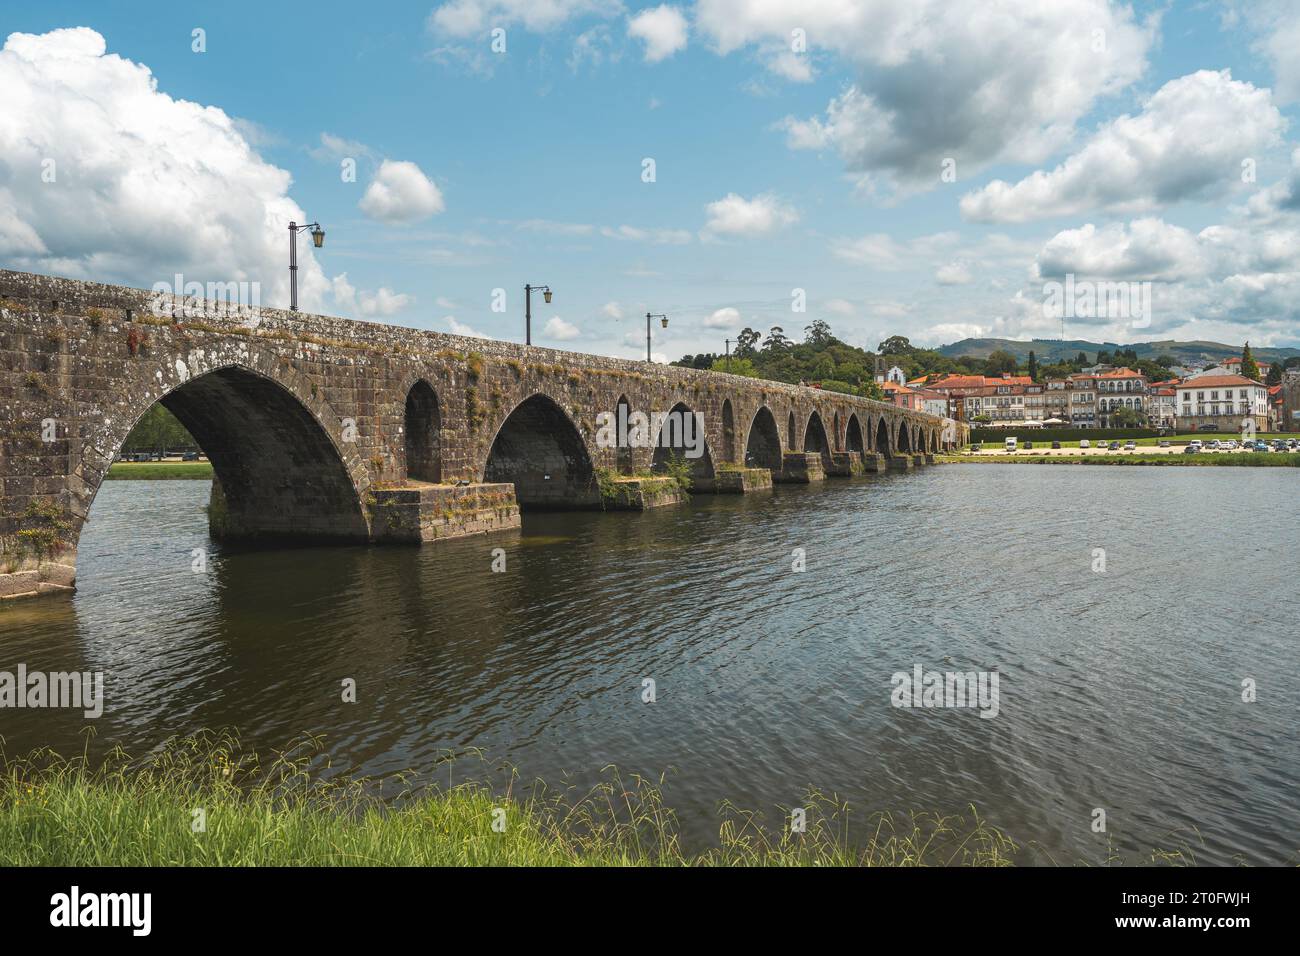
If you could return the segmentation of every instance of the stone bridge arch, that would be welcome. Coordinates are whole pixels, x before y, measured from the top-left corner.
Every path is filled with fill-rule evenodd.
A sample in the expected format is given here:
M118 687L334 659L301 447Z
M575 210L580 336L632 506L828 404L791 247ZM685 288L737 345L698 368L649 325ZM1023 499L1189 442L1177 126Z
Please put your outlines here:
M184 425L211 463L215 476L210 512L210 528L215 538L274 540L287 543L328 540L366 541L370 525L364 505L371 483L370 469L344 435L348 428L309 380L280 357L247 343L234 356L195 350L181 357L168 352L137 356L115 391L119 399L110 407L100 406L97 425L80 439L68 436L69 471L62 497L69 519L51 553L33 555L40 565L34 590L74 586L78 542L100 488L130 431L155 404L161 404ZM16 564L27 563L19 553Z
M761 405L755 411L745 432L745 445L744 466L749 467L760 467L769 469L776 476L780 476L783 464L783 451L780 432L774 415L768 405Z
M831 464L831 454L832 450L829 437L821 416L817 410L813 410L808 416L802 443L801 450L807 452L815 452L820 454L824 468L829 471Z
M522 510L535 510L600 507L600 497L595 478L593 450L574 416L546 392L537 391L519 402L504 415L494 431L481 472L483 481L490 483L514 483L516 501Z

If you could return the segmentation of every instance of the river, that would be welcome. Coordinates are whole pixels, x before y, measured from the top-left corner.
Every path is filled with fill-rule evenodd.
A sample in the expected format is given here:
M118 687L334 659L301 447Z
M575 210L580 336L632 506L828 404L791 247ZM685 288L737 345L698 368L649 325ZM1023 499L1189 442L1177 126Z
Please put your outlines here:
M207 481L105 482L80 541L77 594L0 607L0 669L104 671L107 703L92 744L143 753L174 733L234 726L246 745L268 752L305 733L322 734L335 767L370 774L432 769L440 753L469 747L553 785L587 786L607 764L658 779L689 844L716 840L721 800L777 815L814 787L847 800L861 821L877 810L963 812L969 804L1027 848L1023 862L1104 862L1112 849L1134 864L1154 848L1190 847L1200 863L1294 863L1300 850L1300 676L1295 603L1300 525L1290 469L1155 469L956 465L737 497L709 497L650 513L526 514L523 531L412 548L333 547L285 551L225 550L206 536ZM891 674L925 670L997 672L1001 699L994 719L969 708L905 709L891 706ZM80 753L87 722L78 710L0 710L0 734L10 755L45 746ZM357 703L341 701L343 679L356 679ZM194 572L192 549L209 551L207 571ZM1242 681L1257 681L1257 701L1242 701ZM1094 809L1106 810L1106 833L1093 832ZM505 549L505 572L493 572L493 548ZM654 681L655 701L643 700L646 678Z

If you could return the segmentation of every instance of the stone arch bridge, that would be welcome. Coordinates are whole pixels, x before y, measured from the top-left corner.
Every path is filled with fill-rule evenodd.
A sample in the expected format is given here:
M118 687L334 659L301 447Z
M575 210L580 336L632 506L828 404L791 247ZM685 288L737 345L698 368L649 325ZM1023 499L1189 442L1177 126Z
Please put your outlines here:
M935 452L967 442L967 426L854 396L734 376L270 309L247 315L220 303L67 279L0 271L0 597L72 588L78 537L100 485L132 427L156 401L174 413L198 441L216 471L210 520L215 535L235 539L368 542L419 541L518 526L520 508L644 507L678 500L683 492L741 492L772 483L915 467ZM703 454L688 459L662 438L638 444L598 441L598 414L680 411L703 425Z

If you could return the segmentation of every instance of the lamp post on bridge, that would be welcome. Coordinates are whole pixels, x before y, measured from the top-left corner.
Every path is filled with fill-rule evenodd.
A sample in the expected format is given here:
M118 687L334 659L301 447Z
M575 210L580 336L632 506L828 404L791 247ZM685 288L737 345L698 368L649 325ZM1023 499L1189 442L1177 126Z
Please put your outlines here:
M647 332L646 338L647 342L647 363L652 362L651 351L651 320L654 318L660 318L663 329L668 327L668 318L666 314L654 314L646 312Z
M325 233L319 223L315 222L300 226L292 220L288 226L290 237L290 269L291 291L291 311L298 311L297 299L296 275L298 268L296 250L296 241L299 233L310 228L314 246L322 249Z
M542 291L544 296L544 300L546 304L550 304L552 300L552 291L548 285L534 285L526 284L525 289L526 315L526 345L531 345L531 291Z

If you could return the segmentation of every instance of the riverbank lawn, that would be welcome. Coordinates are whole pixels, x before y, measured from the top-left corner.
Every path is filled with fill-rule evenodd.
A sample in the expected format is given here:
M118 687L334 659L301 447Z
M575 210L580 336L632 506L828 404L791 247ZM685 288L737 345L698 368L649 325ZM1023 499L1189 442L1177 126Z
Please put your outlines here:
M382 801L374 781L320 780L313 771L316 747L297 748L265 766L227 739L204 736L175 742L138 764L119 754L95 769L44 753L0 764L0 865L7 866L498 866L669 865L838 866L1009 865L1018 846L971 812L966 817L864 815L852 847L837 835L844 808L815 794L806 798L807 832L795 835L779 813L770 831L748 813L724 811L719 847L697 853L682 850L672 815L650 781L613 777L578 801L548 797L540 786L527 788L527 798L505 798L473 784L446 790L416 789L412 780L390 780Z
M1300 453L1219 452L1190 454L1182 453L1143 454L1138 452L1085 455L1039 455L1021 453L1014 455L958 455L938 456L936 460L945 463L968 464L1021 464L1088 465L1217 466L1262 467L1300 467Z
M1184 445L1196 438L1205 443L1216 439L1220 441L1235 440L1240 441L1242 436L1238 433L1196 433L1159 437L1147 437L1132 439L1137 446L1158 446L1161 441L1168 441L1175 446ZM1020 431L1008 430L1007 437L1016 437L1021 448L1027 440L1033 442L1036 449L1040 447L1051 448L1051 441L1035 439L1032 430ZM1257 439L1271 443L1275 439L1300 438L1300 433L1258 433ZM1002 447L1003 441L988 440L982 443L984 448ZM1079 448L1079 441L1060 441L1062 448ZM1091 448L1104 447L1109 441L1097 440L1090 440ZM1120 448L1129 440L1119 440Z
M111 465L107 476L108 480L158 480L181 479L211 479L214 473L211 463L206 461L188 462L170 461L160 462L117 462Z

